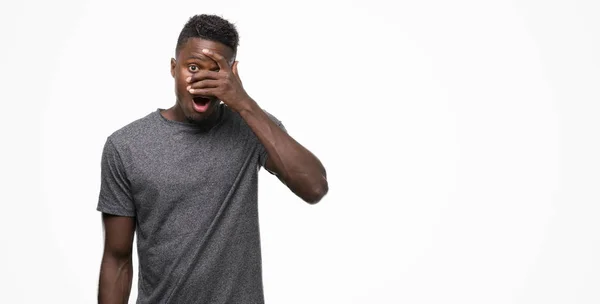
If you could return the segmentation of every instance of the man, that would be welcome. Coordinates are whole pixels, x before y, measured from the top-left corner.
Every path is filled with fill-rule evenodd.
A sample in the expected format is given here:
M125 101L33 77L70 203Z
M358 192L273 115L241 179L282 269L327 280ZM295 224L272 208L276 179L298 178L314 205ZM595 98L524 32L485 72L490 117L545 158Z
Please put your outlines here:
M102 212L105 235L105 247L100 270L99 303L127 303L132 283L132 242L136 231L139 260L138 303L264 303L257 205L257 173L262 166L281 180L294 193L308 203L317 203L328 191L325 169L317 158L288 135L280 121L260 108L244 89L237 71L236 54L239 34L232 23L212 15L198 15L191 18L181 31L176 48L176 58L171 59L171 73L175 81L176 104L168 110L159 109L113 133L106 141L101 162L101 187L97 209Z

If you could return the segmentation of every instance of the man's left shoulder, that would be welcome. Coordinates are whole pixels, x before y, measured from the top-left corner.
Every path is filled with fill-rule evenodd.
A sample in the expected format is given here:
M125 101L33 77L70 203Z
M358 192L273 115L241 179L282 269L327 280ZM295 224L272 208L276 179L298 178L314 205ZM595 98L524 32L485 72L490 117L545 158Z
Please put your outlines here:
M230 112L232 119L233 124L241 126L244 129L250 130L250 128L246 122L239 113L235 112L228 108L225 108ZM260 109L269 117L269 119L272 121L278 126L284 130L285 130L285 128L283 124L283 122L270 112L267 110L263 108Z
M268 111L264 109L263 110L263 111L275 124L284 129L282 121L278 119L275 115L272 114Z

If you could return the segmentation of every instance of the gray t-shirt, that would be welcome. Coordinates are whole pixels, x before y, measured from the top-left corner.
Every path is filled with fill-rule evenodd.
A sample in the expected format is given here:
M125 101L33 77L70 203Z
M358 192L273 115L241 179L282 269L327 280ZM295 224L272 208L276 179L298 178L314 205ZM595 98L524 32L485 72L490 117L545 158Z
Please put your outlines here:
M166 120L158 110L122 128L108 137L103 151L101 165L101 186L97 210L108 214L135 217L139 263L137 303L264 303L257 201L258 171L266 162L267 154L264 147L240 115L221 103L221 118L211 130L203 130L191 124ZM281 129L286 130L275 117L266 113Z

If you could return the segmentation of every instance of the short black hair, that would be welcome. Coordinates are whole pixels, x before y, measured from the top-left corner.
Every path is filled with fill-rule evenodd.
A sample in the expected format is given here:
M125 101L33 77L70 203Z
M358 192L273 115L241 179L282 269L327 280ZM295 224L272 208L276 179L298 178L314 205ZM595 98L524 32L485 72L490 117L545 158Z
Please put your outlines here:
M176 56L182 47L191 38L200 38L221 43L227 46L233 50L234 57L237 52L237 48L239 43L239 35L236 28L233 24L219 16L213 15L203 14L192 16L184 26L179 35L176 48Z

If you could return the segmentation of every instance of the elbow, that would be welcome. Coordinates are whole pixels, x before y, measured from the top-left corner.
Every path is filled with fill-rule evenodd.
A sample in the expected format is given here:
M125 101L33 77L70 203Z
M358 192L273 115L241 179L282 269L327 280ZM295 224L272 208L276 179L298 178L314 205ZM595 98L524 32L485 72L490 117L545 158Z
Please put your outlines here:
M313 205L316 204L321 201L323 197L327 194L329 189L327 181L323 178L321 183L320 183L312 188L312 192L311 190L308 195L304 196L303 199L306 203Z
M132 263L132 252L131 248L106 248L104 252L103 259L106 262L112 263L120 266Z

